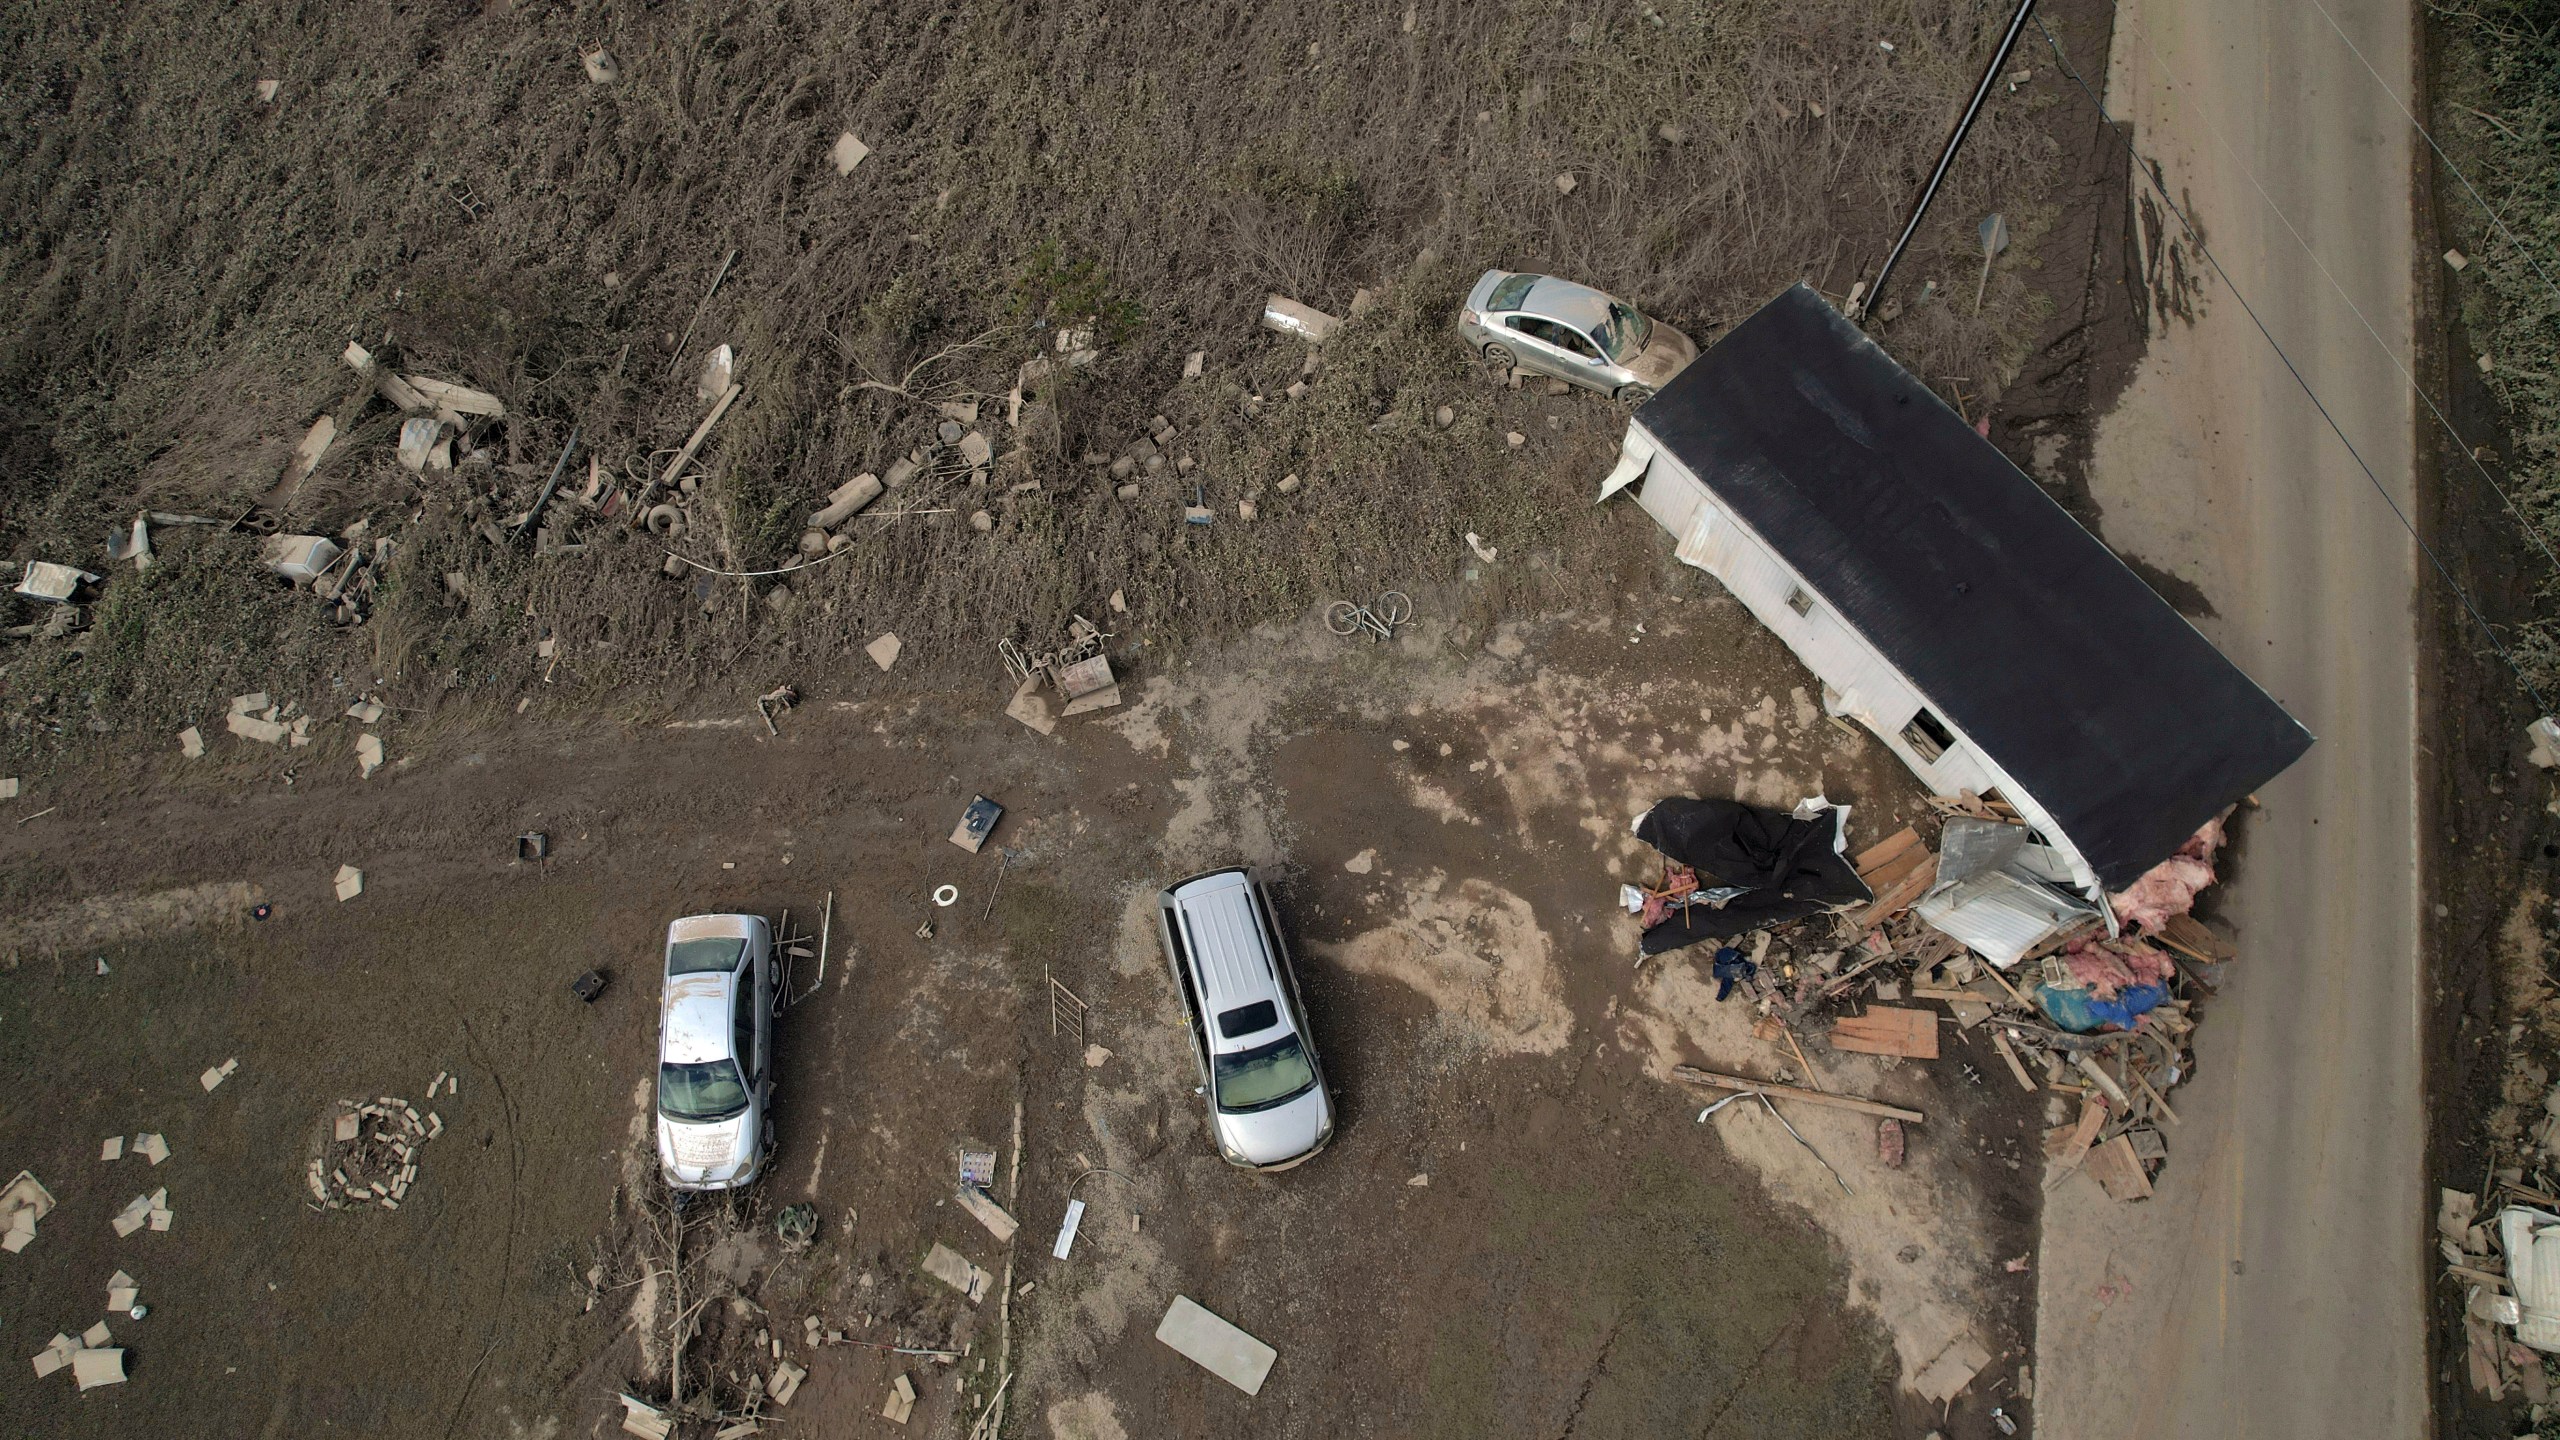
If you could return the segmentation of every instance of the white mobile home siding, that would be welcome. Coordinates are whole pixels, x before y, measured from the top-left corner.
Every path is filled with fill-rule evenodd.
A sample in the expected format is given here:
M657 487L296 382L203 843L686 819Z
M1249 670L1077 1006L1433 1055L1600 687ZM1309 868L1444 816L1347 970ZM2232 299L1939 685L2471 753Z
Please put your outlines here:
M1612 480L1632 473L1642 457L1637 502L1675 537L1677 558L1715 576L1762 624L1778 635L1822 683L1826 711L1864 724L1937 794L1997 792L2064 855L2076 884L2095 897L2096 875L2037 802L1976 748L1939 707L1930 707L1955 739L1935 761L1924 760L1900 734L1926 701L1914 685L1863 638L1838 618L1819 591L1806 584L1755 532L1717 504L1707 486L1638 424L1631 424L1625 446L1626 461ZM1811 600L1809 611L1800 615L1789 600L1800 593Z

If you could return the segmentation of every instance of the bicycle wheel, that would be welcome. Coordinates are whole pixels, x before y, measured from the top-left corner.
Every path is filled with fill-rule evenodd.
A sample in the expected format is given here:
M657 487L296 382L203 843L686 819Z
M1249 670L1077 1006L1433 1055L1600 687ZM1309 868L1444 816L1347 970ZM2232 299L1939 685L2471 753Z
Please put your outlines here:
M1376 616L1390 628L1404 624L1412 618L1414 611L1412 600L1402 592L1390 591L1382 595L1375 609Z
M1359 608L1352 601L1336 601L1326 612L1326 626L1335 634L1346 637L1355 634L1359 628Z

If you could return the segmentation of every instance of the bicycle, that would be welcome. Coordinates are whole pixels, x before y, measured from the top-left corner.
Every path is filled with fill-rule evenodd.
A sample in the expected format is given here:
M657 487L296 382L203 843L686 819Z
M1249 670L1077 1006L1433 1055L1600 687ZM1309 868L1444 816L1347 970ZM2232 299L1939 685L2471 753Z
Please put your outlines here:
M1387 591L1376 601L1374 609L1348 600L1337 601L1327 610L1326 621L1329 631L1347 638L1365 629L1377 640L1392 640L1396 627L1409 622L1414 613L1411 599L1401 592Z

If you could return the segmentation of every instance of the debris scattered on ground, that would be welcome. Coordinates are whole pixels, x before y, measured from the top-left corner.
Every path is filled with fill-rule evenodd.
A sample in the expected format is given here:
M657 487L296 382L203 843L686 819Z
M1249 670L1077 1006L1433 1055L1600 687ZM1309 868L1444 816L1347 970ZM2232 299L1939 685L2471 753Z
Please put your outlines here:
M239 1064L238 1058L228 1058L218 1066L208 1068L199 1076L200 1084L205 1091L210 1093L237 1071Z
M944 1244L937 1242L922 1262L925 1273L957 1290L973 1305L982 1300L993 1282L993 1277Z
M670 1440L676 1421L660 1409L626 1393L618 1393L617 1398L625 1408L620 1428L622 1432L642 1440Z
M121 1134L105 1138L102 1147L101 1162L111 1162L120 1159L123 1152L124 1138Z
M1002 806L982 795L973 798L949 838L951 843L973 854L979 852L1004 813Z
M128 1314L135 1309L138 1303L138 1282L124 1270L117 1269L107 1283L106 1309L111 1313Z
M1914 1388L1923 1398L1943 1405L1962 1392L1991 1361L1991 1354L1972 1333L1966 1332L1950 1341L1940 1353L1920 1371L1913 1383Z
M190 759L201 758L206 751L201 731L195 726L190 725L179 732L178 739L183 757Z
M891 1392L880 1412L884 1418L902 1426L908 1424L917 1396L914 1384L903 1371L893 1377Z
M607 973L600 970L585 971L573 981L571 986L572 992L581 1002L592 1003L603 992L609 980Z
M960 1207L983 1225L1000 1244L1009 1244L1018 1227L1015 1219L978 1187L963 1184L955 1194Z
M149 1194L134 1197L111 1220L112 1227L119 1238L128 1237L146 1227L155 1232L165 1232L170 1228L174 1213L168 1203L168 1192L165 1186Z
M14 593L37 600L61 604L72 604L82 586L95 583L101 578L90 572L58 563L37 561L28 563Z
M5 1189L0 1189L0 1249L12 1254L22 1251L35 1236L37 1224L54 1206L55 1200L30 1171L22 1170Z
M1157 1328L1156 1339L1251 1396L1258 1393L1277 1358L1277 1351L1183 1295L1177 1295Z
M443 1132L442 1117L432 1112L422 1115L412 1103L387 1094L367 1102L339 1101L322 1152L307 1163L306 1183L317 1206L332 1210L367 1204L397 1211L416 1179L420 1150Z
M115 1347L84 1346L70 1356L70 1365L78 1390L84 1392L104 1386L124 1383L127 1378L124 1368L125 1350Z
M1053 1258L1062 1260L1068 1258L1086 1208L1085 1202L1079 1199L1070 1199L1057 1238L1053 1245Z
M1261 319L1262 326L1279 333L1294 336L1321 346L1336 333L1343 322L1339 318L1274 292L1267 296Z
M621 69L618 59L608 50L600 48L586 52L581 58L585 73L592 84L611 85L621 79Z
M355 753L360 769L360 778L369 779L384 763L385 757L383 743L377 735L366 733L359 737L355 745Z
M333 879L333 888L337 899L342 903L352 900L362 893L364 886L364 876L362 871L351 864L341 864Z
M903 643L894 632L887 632L874 639L865 648L866 652L882 672L890 671L902 653Z
M163 1136L155 1132L144 1132L136 1135L133 1139L132 1149L134 1154L148 1160L155 1168L168 1158L171 1152Z
M848 176L871 154L871 148L850 132L842 132L830 151L831 159L841 176Z

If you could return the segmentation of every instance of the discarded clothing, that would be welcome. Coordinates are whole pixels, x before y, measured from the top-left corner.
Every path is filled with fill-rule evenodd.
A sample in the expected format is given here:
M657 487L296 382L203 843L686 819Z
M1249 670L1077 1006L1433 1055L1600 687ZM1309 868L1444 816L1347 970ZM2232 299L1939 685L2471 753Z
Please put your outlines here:
M1825 807L1802 818L1785 811L1763 809L1732 801L1671 797L1659 802L1636 822L1636 837L1718 886L1700 890L1703 898L1718 888L1742 892L1711 908L1696 902L1671 911L1645 931L1642 954L1657 955L1708 939L1721 940L1873 897L1846 856L1841 809Z
M1729 945L1719 949L1712 962L1712 974L1718 986L1715 999L1720 1002L1728 998L1736 983L1756 978L1757 966L1737 948Z
M2073 1033L2088 1034L2109 1026L2129 1030L2138 1027L2140 1015L2160 1005L2167 997L2166 987L2154 984L2127 985L2109 999L2084 989L2074 989L2048 983L2038 986L2034 994L2039 1007L2058 1027Z

